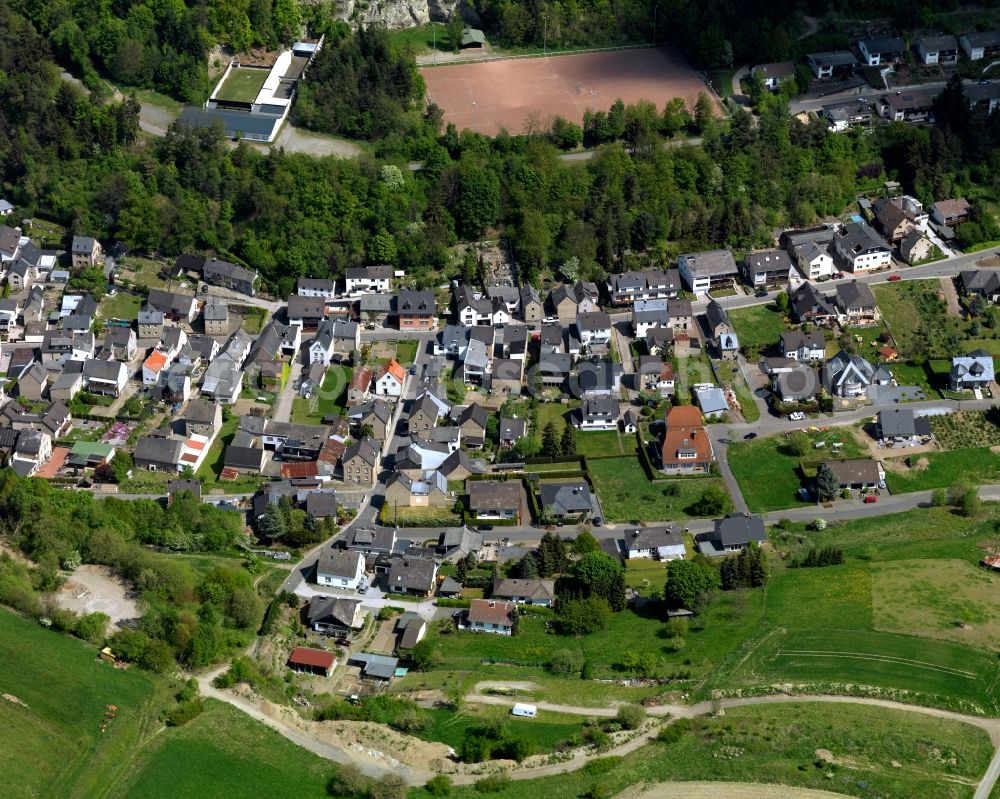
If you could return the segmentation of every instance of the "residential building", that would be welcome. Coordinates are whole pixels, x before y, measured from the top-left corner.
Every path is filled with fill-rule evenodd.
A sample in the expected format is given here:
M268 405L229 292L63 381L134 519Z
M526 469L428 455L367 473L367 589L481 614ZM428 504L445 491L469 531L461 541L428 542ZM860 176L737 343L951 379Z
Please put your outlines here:
M83 362L82 376L86 389L89 393L116 397L120 396L128 381L128 370L125 364L117 361L93 360L87 360Z
M625 529L622 549L627 553L628 559L654 559L663 561L683 559L686 553L682 529L677 525L666 525Z
M544 517L560 520L584 521L593 513L593 499L590 492L589 484L584 480L574 480L562 482L548 482L539 484L539 499Z
M365 366L361 366L353 371L351 382L348 387L347 405L350 407L365 400L369 395L370 388L374 377L374 372L371 367Z
M343 637L362 630L367 613L363 608L360 600L338 597L320 596L312 596L306 610L306 618L307 626L314 631L333 636Z
M576 320L576 326L581 344L589 348L600 347L607 347L611 337L611 319L609 314L599 311L579 313Z
M555 581L547 579L531 579L497 578L492 587L491 596L492 600L504 600L519 604L550 607L555 603Z
M114 360L129 362L136 358L138 353L136 333L131 328L115 327L107 327L104 341L102 347L104 356L109 357Z
M874 295L868 284L855 282L838 284L835 299L838 310L838 320L842 325L859 326L867 326L877 323L881 318Z
M179 420L183 428L184 435L189 436L197 435L212 440L222 428L222 410L219 404L201 398L196 398L189 401L180 415Z
M830 326L838 319L838 314L833 302L810 283L805 283L791 293L791 309L793 317L796 321L802 323L806 322L823 326Z
M487 296L491 301L501 301L508 314L512 316L518 312L520 308L520 293L518 288L508 285L489 285L486 290Z
M939 35L937 36L926 36L918 38L916 42L916 50L921 62L926 65L946 65L955 64L958 59L959 42L954 35Z
M298 278L296 286L296 293L301 296L312 297L320 297L326 299L332 299L336 296L335 283L332 279Z
M972 270L964 270L959 275L958 284L963 293L967 296L977 294L993 302L1000 300L1000 269L977 268Z
M707 304L705 316L711 343L716 349L720 358L735 358L739 349L739 341L727 313L718 301L713 299Z
M466 619L466 625L469 630L475 632L482 632L508 636L513 634L513 616L517 611L517 606L514 602L482 599L473 599L467 612Z
M604 396L616 398L620 395L621 377L623 369L621 364L610 363L605 361L585 361L578 364L574 387L578 395L585 397Z
M889 36L864 38L857 42L857 46L867 66L874 67L891 65L901 61L905 52L905 43L901 37Z
M708 474L715 456L711 441L703 426L701 412L697 406L671 406L666 413L666 430L661 452L661 469L669 474Z
M462 436L470 447L482 447L485 442L486 431L489 415L484 407L476 403L472 403L465 407L461 412L457 420L457 424Z
M991 31L987 32L969 32L959 37L959 43L969 60L974 61L985 59L994 59L1000 56L1000 32Z
M875 219L880 231L891 244L896 244L904 238L909 232L917 227L916 213L900 198L895 198L879 200L874 203Z
M292 671L328 678L331 676L336 666L336 658L334 654L326 651L305 647L297 647L292 650L286 663Z
M23 371L17 381L18 396L30 401L40 401L46 393L48 384L48 372L42 364L36 361Z
M668 397L674 395L676 378L673 364L669 361L664 361L658 356L648 355L650 356L640 356L637 373L638 381L637 386L639 391L649 391L658 393L662 397Z
M394 401L399 399L402 395L406 377L406 371L394 358L380 368L375 378L375 392L378 396L387 398Z
M676 268L667 270L645 270L641 272L627 272L610 276L607 285L609 295L614 305L628 304L641 300L659 300L676 298L681 288L680 274Z
M184 447L182 441L158 434L140 436L137 440L133 452L133 461L136 467L146 469L150 471L180 471L181 458Z
M347 417L352 427L359 431L367 427L371 431L370 435L379 442L385 441L389 433L392 416L392 409L380 399L373 399L366 402L357 404L348 409Z
M544 315L544 307L538 291L532 285L522 285L520 288L520 310L523 321L528 324L534 324L540 322Z
M349 295L360 293L390 293L393 274L392 266L384 265L357 268L349 268L345 270L345 293Z
M438 569L438 563L432 559L415 557L396 557L391 560L385 582L386 592L422 596L430 596L434 591Z
M827 468L836 476L839 489L852 489L859 490L877 488L880 484L884 484L885 472L881 462L873 459L849 459L828 461L821 464L820 469Z
M858 398L866 396L869 386L878 382L876 375L876 367L861 356L848 353L842 350L827 361L823 368L822 380L824 386L830 395L843 398Z
M703 417L707 419L719 419L729 412L729 406L725 394L721 388L711 384L696 384L692 388L695 399Z
M318 585L353 591L357 590L364 580L365 564L365 558L362 553L349 550L334 550L330 548L324 548L320 555L316 568L316 581Z
M858 61L853 53L843 50L807 54L807 62L815 78L820 79L836 78L843 79L853 76L858 66Z
M383 492L385 505L392 509L412 507L441 507L454 505L456 499L448 490L446 478L439 471L429 470L422 473L418 480L402 472L395 472L389 480Z
M520 440L525 437L527 430L527 425L525 420L514 418L501 417L498 430L499 440L499 445L502 447L511 448Z
M202 311L205 333L214 336L223 336L229 334L229 319L228 306L225 301L217 297L209 297L204 304Z
M140 310L137 317L138 331L138 337L144 339L154 339L158 341L162 336L164 327L164 314L152 306L151 304L147 303Z
M743 264L743 275L745 280L750 286L757 288L787 284L790 280L794 268L790 256L786 251L774 249L749 254Z
M286 311L289 324L299 326L307 330L315 330L327 318L326 301L322 296L302 295L296 294L288 298Z
M909 232L899 245L900 253L901 257L908 263L912 265L920 262L930 257L934 251L934 246L930 240L926 237L918 227Z
M620 414L618 400L610 396L591 396L583 398L579 414L577 425L581 431L604 430L613 430L617 429Z
M468 507L472 517L478 520L512 520L516 522L520 519L521 496L521 484L518 480L502 481L485 480L481 481L467 480Z
M416 291L408 290L401 290L397 297L397 310L400 330L434 330L437 324L437 310L433 292L429 290Z
M884 118L891 121L919 124L933 121L933 105L938 92L929 90L916 89L900 91L880 97L877 103L878 113Z
M213 257L204 264L202 275L205 282L250 296L254 296L260 279L257 272Z
M988 81L962 87L966 98L972 108L979 109L988 114L1000 107L1000 82L994 81Z
M771 378L771 390L781 402L790 403L808 402L814 399L820 385L817 370L811 366L788 359L781 358L775 359L765 359L767 371ZM773 365L775 361L783 362L780 367Z
M727 249L685 254L679 257L679 273L685 285L689 287L696 296L700 297L714 289L732 286L738 274L738 269L731 251Z
M916 416L911 408L888 408L880 411L877 416L876 437L880 442L891 445L917 445L929 442L932 436L932 431L929 418L925 416Z
M381 454L377 443L373 439L363 438L352 444L345 452L342 458L343 477L344 483L352 483L373 486L378 474Z
M185 322L189 324L192 323L197 314L198 304L194 295L176 293L154 288L149 291L147 301L150 306L163 313L165 319L169 319L176 323Z
M806 363L813 361L822 361L825 357L825 342L823 334L817 330L806 333L800 331L790 331L782 333L780 337L780 349L783 357Z
M471 554L478 557L483 548L483 534L464 525L462 527L448 528L440 534L435 552L445 560L457 562Z
M971 212L971 204L963 197L935 202L930 207L930 219L939 226L954 227L968 220Z
M397 306L397 297L387 294L368 293L361 295L358 301L358 310L360 317L370 323L385 324L391 314L396 312Z
M440 398L430 390L424 389L411 405L408 421L408 430L412 432L425 431L437 426L441 421L449 415L451 408L450 403Z
M821 113L826 120L831 131L836 133L845 131L854 128L866 128L872 126L874 118L871 105L867 102L859 99L829 104L822 106Z
M490 298L473 291L471 287L464 285L457 285L454 292L454 300L456 317L461 325L468 327L479 325L491 325L494 303Z
M972 391L987 389L995 378L993 357L983 350L975 350L967 355L953 357L949 377L949 388L953 391L974 390Z
M344 319L335 319L333 327L333 353L344 356L348 356L355 351L361 350L360 324Z
M36 430L28 430L22 432L18 435L11 459L8 464L19 476L27 477L33 474L52 457L52 440L48 433Z
M309 364L321 364L328 367L332 360L334 349L334 322L330 320L323 320L317 327L315 335L307 345Z
M862 223L852 222L843 226L835 232L833 241L835 250L847 270L855 273L890 267L892 259L892 252L889 246L866 225Z
M795 63L790 61L763 64L754 66L751 71L752 76L761 80L765 88L773 92L777 91L783 83L795 78Z
M72 264L73 270L95 267L101 258L103 253L100 243L94 238L87 236L73 236L71 251Z
M743 513L730 513L721 519L715 520L713 531L703 538L699 537L699 547L704 554L715 556L738 552L754 544L759 545L766 543L767 539L763 520L760 516Z
M654 300L635 300L632 306L632 321L633 331L636 338L644 338L649 329L660 327L670 327L668 312L668 300L664 299Z

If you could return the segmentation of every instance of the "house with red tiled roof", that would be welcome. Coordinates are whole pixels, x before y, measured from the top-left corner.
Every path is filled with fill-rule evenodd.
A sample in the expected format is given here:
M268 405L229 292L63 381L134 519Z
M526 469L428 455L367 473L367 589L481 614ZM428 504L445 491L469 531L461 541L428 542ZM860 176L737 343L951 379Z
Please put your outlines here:
M380 396L391 398L401 398L406 375L405 369L394 359L378 370L375 380L375 393Z
M714 457L713 447L702 423L701 411L695 405L671 407L666 415L666 428L661 455L663 471L672 474L692 474L709 473Z
M489 599L473 599L468 610L467 625L469 630L508 636L513 634L513 616L518 610L515 602Z
M374 375L373 370L367 366L362 366L354 370L351 381L348 388L347 405L349 407L362 402L367 398Z
M143 385L155 385L160 381L160 377L170 363L170 359L167 353L157 349L152 352L143 363L142 367Z

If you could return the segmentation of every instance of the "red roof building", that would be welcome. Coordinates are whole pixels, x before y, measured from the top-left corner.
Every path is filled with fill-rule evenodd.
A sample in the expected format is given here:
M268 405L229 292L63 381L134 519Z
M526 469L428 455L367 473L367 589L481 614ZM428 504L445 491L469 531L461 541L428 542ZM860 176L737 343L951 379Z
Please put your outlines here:
M333 654L325 651L302 647L298 647L293 650L288 660L288 666L296 672L313 674L328 677L332 674L336 664L336 659Z

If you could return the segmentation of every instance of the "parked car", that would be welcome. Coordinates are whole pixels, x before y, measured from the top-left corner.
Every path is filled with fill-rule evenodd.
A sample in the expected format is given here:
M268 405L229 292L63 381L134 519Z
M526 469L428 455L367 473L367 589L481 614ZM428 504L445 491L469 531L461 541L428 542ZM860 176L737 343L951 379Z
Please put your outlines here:
M760 298L762 298L768 296L768 292L764 289L760 289L755 292L755 297Z
M338 646L349 647L351 643L350 639L346 638L338 638L335 642Z
M759 435L755 432L750 432L746 434L745 434L743 438L745 440L749 440L756 439Z
M789 416L789 421L800 421L805 419L805 413L800 411L798 412L792 412Z
M893 273L886 279L890 282L894 282L899 281L903 278L897 273Z
M872 504L877 502L877 496L873 495L866 495L863 500L864 504Z
M549 316L542 319L542 324L554 324L558 322L558 318L556 317Z

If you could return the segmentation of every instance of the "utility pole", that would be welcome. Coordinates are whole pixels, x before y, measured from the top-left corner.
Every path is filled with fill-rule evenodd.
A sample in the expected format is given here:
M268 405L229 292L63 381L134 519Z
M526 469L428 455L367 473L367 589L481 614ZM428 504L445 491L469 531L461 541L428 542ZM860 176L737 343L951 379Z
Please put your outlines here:
M653 41L653 45L655 48L657 39L656 38L657 17L658 11L658 3L654 7Z
M472 101L473 119L473 129L475 132L476 126L476 115L477 105L476 101Z
M543 55L547 55L547 16L543 16Z

